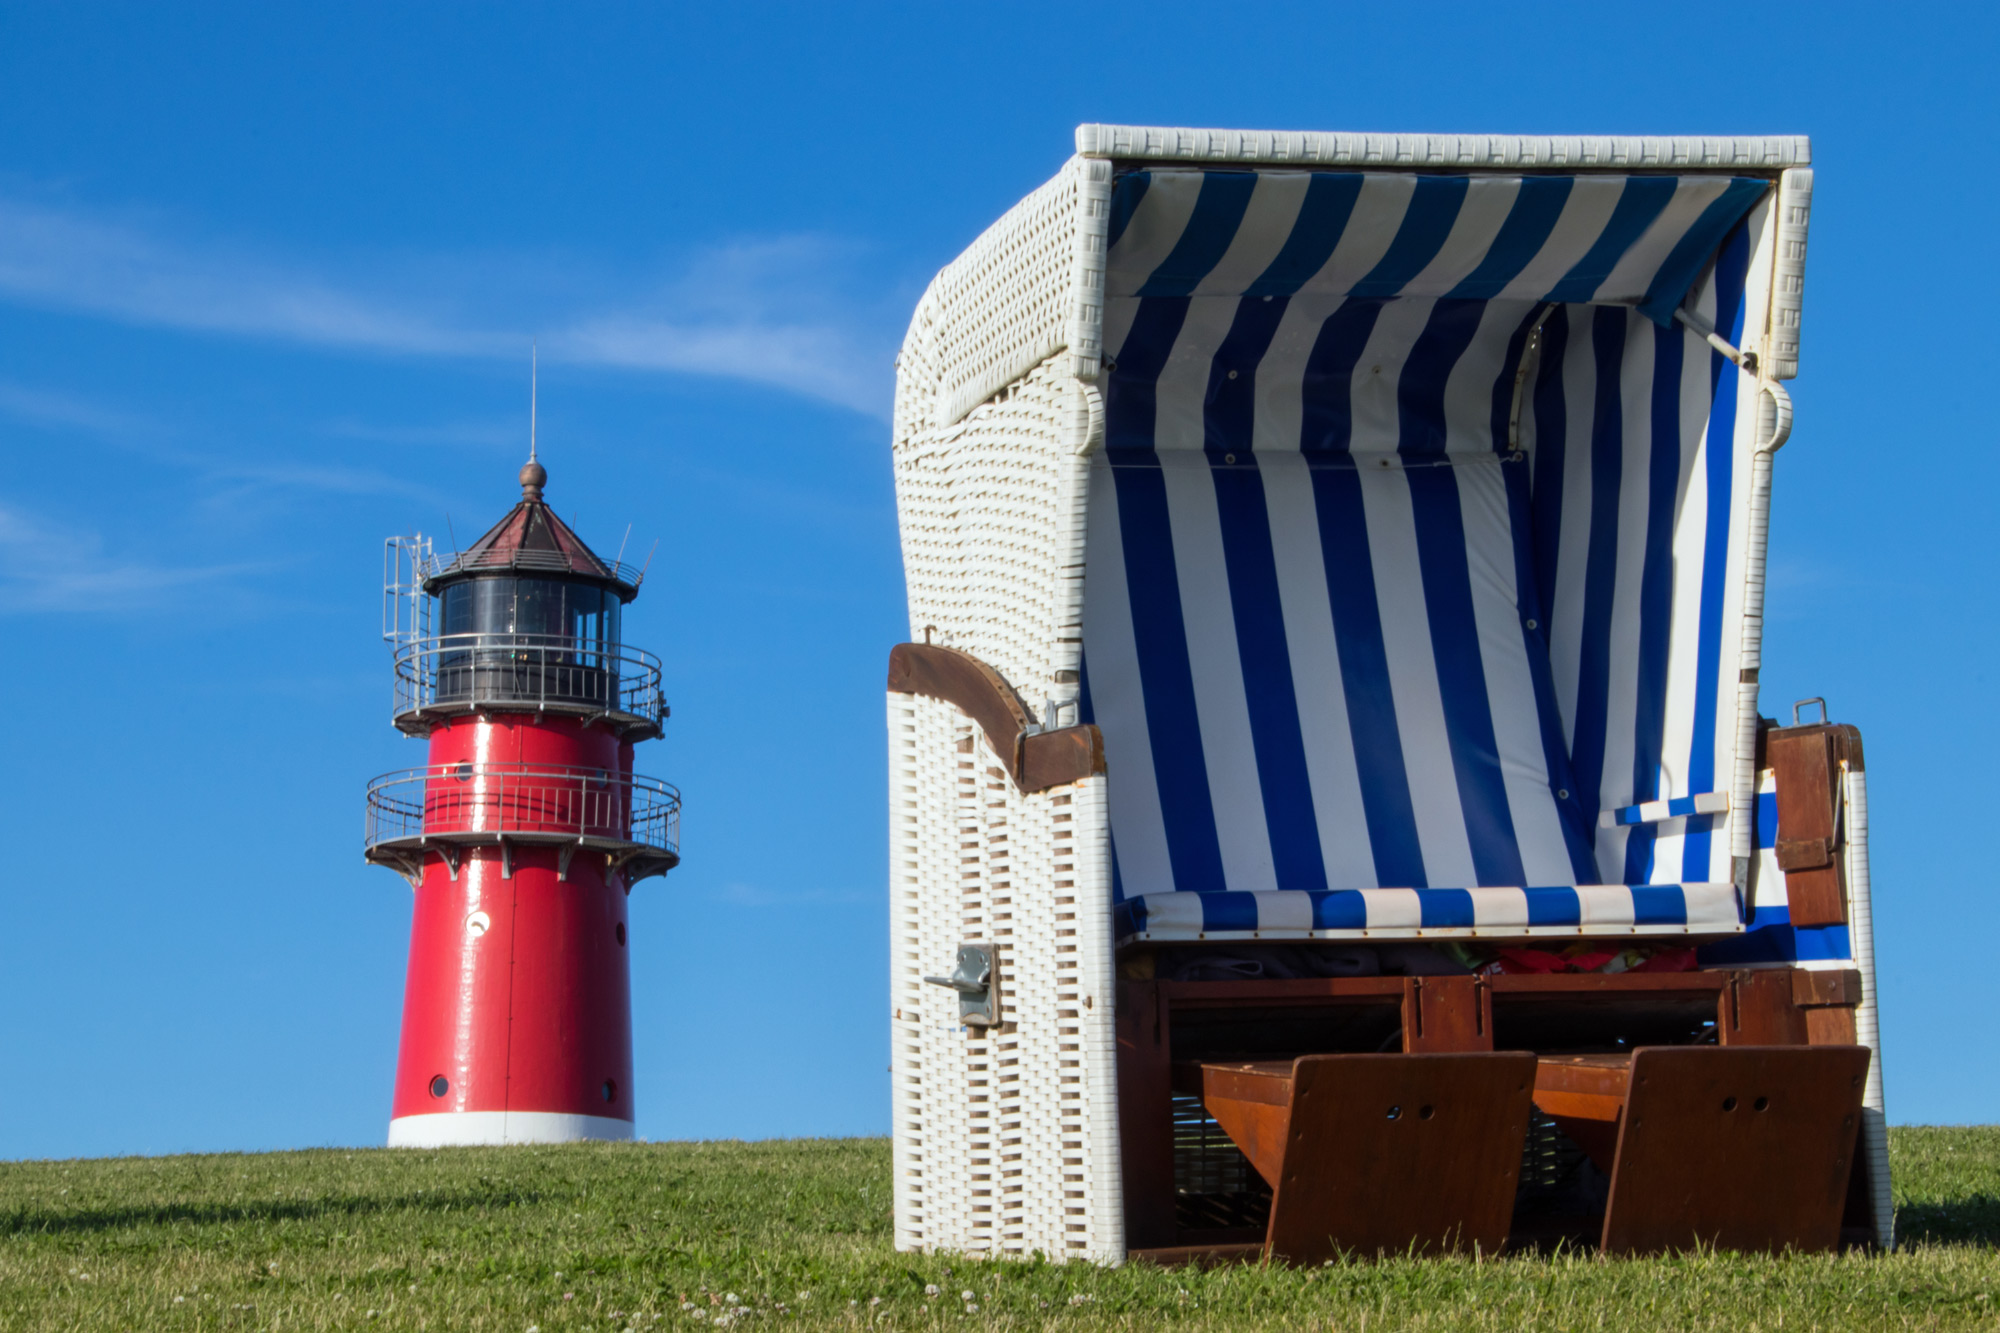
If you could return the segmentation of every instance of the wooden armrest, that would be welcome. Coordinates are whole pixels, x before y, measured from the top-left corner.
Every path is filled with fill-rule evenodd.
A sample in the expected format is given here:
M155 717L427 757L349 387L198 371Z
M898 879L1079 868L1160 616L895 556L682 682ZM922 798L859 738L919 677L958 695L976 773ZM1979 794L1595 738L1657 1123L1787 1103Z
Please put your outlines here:
M1081 780L1105 771L1101 734L1093 724L1029 733L1030 716L1011 685L990 665L965 653L937 645L905 643L891 649L886 688L893 692L928 696L956 706L980 726L1013 782L1024 792L1034 793Z

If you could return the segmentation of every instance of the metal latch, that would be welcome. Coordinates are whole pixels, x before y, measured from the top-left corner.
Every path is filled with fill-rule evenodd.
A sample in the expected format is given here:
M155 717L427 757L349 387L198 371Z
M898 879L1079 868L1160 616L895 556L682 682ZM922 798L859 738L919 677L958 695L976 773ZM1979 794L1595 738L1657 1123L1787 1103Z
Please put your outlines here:
M960 944L954 969L949 977L933 976L924 978L927 982L947 987L959 993L959 1021L967 1026L988 1027L999 1024L996 990L993 984L993 946L986 944Z

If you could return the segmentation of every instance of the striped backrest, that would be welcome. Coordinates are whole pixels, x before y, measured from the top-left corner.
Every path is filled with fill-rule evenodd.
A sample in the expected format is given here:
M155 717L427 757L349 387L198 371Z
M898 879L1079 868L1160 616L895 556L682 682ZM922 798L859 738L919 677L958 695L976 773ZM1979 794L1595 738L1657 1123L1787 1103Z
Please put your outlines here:
M1727 881L1727 850L1699 815L1664 825L1603 824L1601 811L1721 788L1729 722L1721 706L1735 465L1735 373L1671 316L1682 303L1729 334L1739 311L1748 249L1741 223L1769 186L1728 176L1507 176L1154 170L1126 175L1114 187L1105 309L1105 440L1091 482L1085 629L1085 709L1104 731L1118 894Z

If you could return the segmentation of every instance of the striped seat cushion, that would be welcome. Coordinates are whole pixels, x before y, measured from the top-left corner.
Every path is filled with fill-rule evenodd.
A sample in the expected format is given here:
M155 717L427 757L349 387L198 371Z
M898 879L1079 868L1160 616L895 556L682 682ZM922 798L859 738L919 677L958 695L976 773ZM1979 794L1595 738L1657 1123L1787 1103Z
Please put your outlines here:
M1648 926L1686 931L1740 928L1724 845L1707 825L1599 824L1601 812L1715 787L1732 424L1708 447L1723 362L1671 319L1683 300L1711 320L1740 306L1743 218L1767 186L1723 177L1430 177L1401 174L1157 171L1129 174L1115 186L1106 303L1105 445L1092 468L1085 624L1085 710L1104 732L1121 933L1166 938L1211 934L1210 914L1232 931L1306 933Z
M1727 884L1572 886L1193 893L1165 892L1127 899L1116 907L1116 927L1120 940L1265 939L1580 935L1587 934L1727 934L1741 929L1737 893Z

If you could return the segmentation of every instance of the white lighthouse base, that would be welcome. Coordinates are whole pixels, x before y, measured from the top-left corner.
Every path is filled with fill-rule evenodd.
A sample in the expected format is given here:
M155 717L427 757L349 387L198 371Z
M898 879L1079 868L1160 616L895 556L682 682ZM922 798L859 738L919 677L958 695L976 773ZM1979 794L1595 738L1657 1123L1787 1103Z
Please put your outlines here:
M387 1146L417 1148L517 1144L548 1144L581 1141L624 1141L633 1137L633 1123L627 1120L568 1113L511 1111L468 1111L405 1116L391 1119Z

